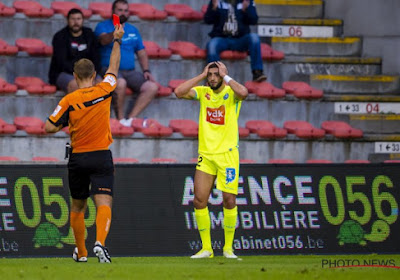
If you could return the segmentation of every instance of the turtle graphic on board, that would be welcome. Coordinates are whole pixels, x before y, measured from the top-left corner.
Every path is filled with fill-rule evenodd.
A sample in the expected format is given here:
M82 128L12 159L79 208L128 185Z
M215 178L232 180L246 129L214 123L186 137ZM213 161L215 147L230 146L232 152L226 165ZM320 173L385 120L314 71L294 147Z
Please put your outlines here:
M371 233L366 233L362 227L360 223L354 220L347 220L340 226L339 233L337 237L339 240L339 245L343 246L345 244L359 244L364 246L368 243L365 241L376 242L381 242L385 240L389 236L390 232L390 228L387 222L382 220L378 220L374 222L371 228Z
M56 225L53 224L48 222L47 222L40 224L37 228L33 239L35 248L46 247L55 247L60 249L63 248L63 244L61 243L61 239L62 237L60 232Z

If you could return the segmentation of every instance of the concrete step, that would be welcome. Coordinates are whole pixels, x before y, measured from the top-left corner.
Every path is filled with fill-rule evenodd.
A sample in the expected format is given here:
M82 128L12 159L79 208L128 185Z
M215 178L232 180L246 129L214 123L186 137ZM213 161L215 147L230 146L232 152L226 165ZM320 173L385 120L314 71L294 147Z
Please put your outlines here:
M310 82L310 74L359 75L376 75L381 73L381 59L375 58L337 57L338 58L322 57L309 57L289 56L279 62L273 62L264 61L264 72L268 77L268 81L277 87L281 87L283 82L288 81L301 81ZM37 76L46 81L48 80L48 73L50 62L50 57L34 57L28 56L25 52L21 52L16 56L12 57L4 56L0 56L0 77L5 78L8 82L13 82L16 76ZM175 55L168 59L150 59L150 67L154 76L159 83L166 86L171 79L187 79L191 78L199 73L206 63L206 60L184 60L179 55ZM246 59L232 61L230 60L224 61L228 67L230 75L242 83L252 79L252 74L250 70L250 61L248 56ZM140 69L139 65L136 60L136 66Z
M362 42L361 38L357 37L348 37L342 38L338 37L328 38L309 38L287 37L273 37L271 41L272 43L272 47L283 52L287 55L318 56L331 56L335 57L342 56L360 56L362 47Z
M383 134L387 134L400 133L400 115L388 114L365 114L357 115L352 114L348 115L338 115L337 119L345 121L355 128L361 129L364 133Z
M317 88L321 89L325 92L341 94L396 94L400 93L400 76L374 75L370 76L348 75L310 75L310 81L311 85Z
M372 162L383 162L386 160L400 160L400 154L398 153L385 154L377 153L370 153L368 157L368 161L369 160Z
M259 163L266 163L269 159L276 158L287 158L299 163L304 163L307 159L314 158L327 159L337 163L341 163L348 159L368 159L368 155L374 152L374 142L364 141L365 140L353 141L327 140L309 141L300 140L290 136L286 140L270 141L256 137L251 137L240 140L239 149L241 158L251 159ZM138 159L141 163L149 163L152 158L159 157L175 158L180 162L190 162L190 159L197 157L198 140L193 138L184 138L175 133L169 138L163 139L149 138L145 137L140 133L136 132L131 137L125 138L114 138L114 143L110 146L114 157L130 157ZM40 136L28 136L25 132L19 131L18 135L8 136L0 136L0 155L5 156L14 156L26 161L35 156L42 156L55 157L64 162L65 144L70 138L64 133L59 131L56 135ZM182 154L182 147L185 147L185 152ZM52 149L48 149L51 145Z
M323 15L323 0L314 0L310 1L300 0L255 0L258 15L262 17L280 17L287 18L285 17L298 18L321 18Z

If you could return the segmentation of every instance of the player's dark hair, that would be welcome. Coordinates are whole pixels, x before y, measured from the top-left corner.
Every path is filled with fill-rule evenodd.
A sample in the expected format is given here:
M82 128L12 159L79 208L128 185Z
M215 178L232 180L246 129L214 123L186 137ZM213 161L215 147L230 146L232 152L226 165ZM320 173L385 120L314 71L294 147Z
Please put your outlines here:
M74 63L74 68L73 70L74 72L80 80L85 80L91 78L95 72L95 68L93 63L91 60L84 58L83 58Z
M81 14L83 18L83 14L82 11L76 8L72 8L71 11L70 9L67 15L67 19L69 19L71 15L76 14Z
M114 12L116 5L119 3L127 4L128 6L128 1L124 0L115 0L112 5L112 11Z
M210 69L211 68L218 68L218 65L216 63L212 63L208 68Z

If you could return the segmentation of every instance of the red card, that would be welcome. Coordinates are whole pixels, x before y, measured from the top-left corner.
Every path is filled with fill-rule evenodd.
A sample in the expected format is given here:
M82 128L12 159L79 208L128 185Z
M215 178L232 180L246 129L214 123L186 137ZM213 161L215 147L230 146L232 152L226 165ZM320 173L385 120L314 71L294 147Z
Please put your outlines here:
M118 15L114 14L113 15L113 24L114 26L119 25L120 25L120 19Z

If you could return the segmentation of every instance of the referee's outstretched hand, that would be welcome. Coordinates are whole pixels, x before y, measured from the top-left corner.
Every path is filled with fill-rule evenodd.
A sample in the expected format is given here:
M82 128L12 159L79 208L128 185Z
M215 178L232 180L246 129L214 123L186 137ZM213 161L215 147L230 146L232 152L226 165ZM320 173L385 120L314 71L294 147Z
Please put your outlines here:
M115 26L115 29L113 35L115 40L116 39L122 39L122 38L124 34L124 30L121 24L119 24Z

